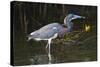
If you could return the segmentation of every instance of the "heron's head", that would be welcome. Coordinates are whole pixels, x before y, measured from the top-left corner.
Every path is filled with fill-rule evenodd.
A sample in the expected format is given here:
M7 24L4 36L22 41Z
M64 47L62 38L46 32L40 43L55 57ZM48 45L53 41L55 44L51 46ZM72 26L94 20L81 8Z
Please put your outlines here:
M74 14L70 13L72 14L68 14L65 18L64 20L64 24L67 25L69 31L71 31L73 26L72 20L79 19L85 19L85 17Z
M68 14L67 17L67 21L68 19L71 23L72 20L79 19L85 19L85 17L74 14Z
M64 24L71 23L73 21L71 20L80 19L85 19L85 17L74 14L68 14L65 18L64 20Z

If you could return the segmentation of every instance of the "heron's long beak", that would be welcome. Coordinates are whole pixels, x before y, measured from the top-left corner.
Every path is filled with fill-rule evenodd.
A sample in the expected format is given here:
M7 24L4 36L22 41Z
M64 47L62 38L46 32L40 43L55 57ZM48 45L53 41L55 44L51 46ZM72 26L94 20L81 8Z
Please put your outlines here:
M73 16L70 21L77 19L85 19L85 17L84 16L74 15Z
M85 17L84 16L74 15L74 18L73 16L72 20L75 19L82 19L80 18L85 19Z

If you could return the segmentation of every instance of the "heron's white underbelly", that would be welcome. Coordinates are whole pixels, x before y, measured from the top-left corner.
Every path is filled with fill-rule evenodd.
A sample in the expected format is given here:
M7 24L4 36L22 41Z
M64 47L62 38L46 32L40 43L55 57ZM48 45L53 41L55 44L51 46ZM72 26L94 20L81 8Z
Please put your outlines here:
M58 33L55 33L57 34L53 34L55 35L50 38L46 39L38 38L33 38L37 41L44 40L55 39L58 35Z

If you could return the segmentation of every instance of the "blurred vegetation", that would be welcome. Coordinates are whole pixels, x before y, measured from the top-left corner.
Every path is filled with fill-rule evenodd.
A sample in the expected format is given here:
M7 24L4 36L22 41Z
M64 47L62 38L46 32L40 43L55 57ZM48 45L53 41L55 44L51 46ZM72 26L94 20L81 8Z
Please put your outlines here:
M52 57L53 58L52 63L60 63L73 62L90 61L96 61L97 59L97 8L96 6L80 5L74 5L58 4L44 3L40 3L24 2L15 1L11 2L11 18L12 30L11 34L13 35L12 42L13 40L12 47L12 53L13 65L22 65L39 64L47 64L48 62L47 51L46 53L45 47L47 43L46 41L41 41L37 42L33 40L29 42L25 41L27 40L27 37L26 36L30 33L42 27L47 24L57 22L63 24L64 17L68 14L70 10L73 10L79 15L85 16L87 18L84 20L75 20L73 21L74 25L73 32L66 34L64 38L60 39L56 39L52 41L51 47L51 51ZM85 30L85 25L89 25L90 27L91 28L87 27L89 29L87 29L88 31Z

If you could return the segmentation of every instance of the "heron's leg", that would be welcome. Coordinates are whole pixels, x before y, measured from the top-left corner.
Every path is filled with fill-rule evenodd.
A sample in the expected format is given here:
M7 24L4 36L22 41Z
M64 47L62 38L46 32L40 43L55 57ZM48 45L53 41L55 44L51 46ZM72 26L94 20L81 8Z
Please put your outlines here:
M45 48L47 49L47 48L49 44L47 42L47 44Z
M45 48L46 52L48 53L48 52L47 48L49 44L47 43L46 47Z
M49 39L48 42L49 48L48 55L49 59L49 63L51 63L51 56L50 49L51 39Z

